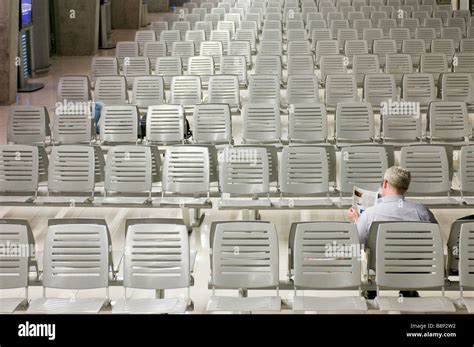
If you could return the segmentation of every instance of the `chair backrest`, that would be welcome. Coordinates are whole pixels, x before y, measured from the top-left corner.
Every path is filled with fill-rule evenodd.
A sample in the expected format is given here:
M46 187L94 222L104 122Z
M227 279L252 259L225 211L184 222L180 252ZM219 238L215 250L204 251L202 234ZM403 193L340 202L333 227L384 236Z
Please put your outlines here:
M194 56L195 52L194 42L192 41L175 41L177 42L173 42L171 50L171 56L177 56L181 58L183 67L187 69L189 58Z
M469 73L473 74L474 68L474 52L470 53L457 53L453 59L453 72L465 73Z
M156 32L153 30L137 30L135 34L135 40L139 45L140 50L143 51L144 44L147 42L155 42L156 40Z
M418 102L422 105L426 105L435 100L436 98L436 90L434 82L434 78L432 74L414 73L410 73L408 74L404 74L402 78L402 99L405 101Z
M0 289L26 288L28 285L29 263L31 258L34 253L34 239L30 239L29 234L31 230L26 220L22 220L0 219L0 245L2 252L0 255L0 275L2 279L0 282Z
M151 22L151 29L155 31L157 39L159 37L160 37L161 32L169 29L168 22L166 21L153 21L155 22Z
M158 143L163 144L182 143L184 140L184 128L185 120L183 107L179 105L155 105L148 108L146 120L146 137L148 143Z
M467 39L462 39L460 43L460 52L467 53L474 53L474 29L473 30L472 29L473 33L470 37L472 37ZM470 28L474 28L473 26Z
M355 55L352 62L353 68L353 73L355 74L358 87L359 86L363 86L365 76L371 74L376 74L381 72L379 59L378 55L372 54L363 54L359 55Z
M49 115L46 107L40 106L37 107L33 106L15 106L10 109L8 118L7 133L7 143L28 144L45 144L47 136L51 136Z
M238 77L234 75L216 75L210 77L208 91L209 91L208 102L211 103L217 103L228 104L232 108L240 108L240 90Z
M473 250L474 228L474 223L463 223L461 227L459 247L459 283L461 287L472 288L474 287L474 276L471 270L473 264L472 255Z
M242 112L243 120L243 139L247 142L257 142L261 143L266 142L276 142L281 140L281 124L280 113L278 104L272 102L262 103L250 103L244 105Z
M397 113L393 113L389 111L389 103L386 107L381 109L382 119L382 125L381 123L382 132L381 137L384 142L388 140L403 141L419 141L422 136L421 114L412 108L408 107L402 109Z
M172 78L176 76L182 75L182 62L180 57L158 57L156 60L155 70L157 75L162 76L164 80L166 87L170 86Z
M123 65L123 63L125 58L138 57L139 55L139 46L137 42L131 41L118 41L116 47L116 58L118 59L120 69Z
M274 75L278 77L278 81L282 81L282 69L281 56L277 55L268 55L258 54L256 57L255 74L262 75Z
M203 56L211 56L215 59L214 60L215 65L220 66L220 60L224 53L223 46L222 42L215 40L213 41L207 41L201 42L200 55Z
M372 106L370 103L362 102L339 102L336 107L336 116L335 135L337 140L351 141L363 141L370 142L375 137L374 118Z
M350 147L345 147L341 149L341 176L340 189L342 193L352 193L354 186L368 190L377 191L381 184L386 170L388 169L388 159L386 149L382 146L354 146Z
M280 82L277 75L272 75L260 74L258 75L252 75L250 78L248 92L249 90L249 101L252 103L266 103L273 102L278 106L280 102Z
M191 30L191 23L188 21L177 21L179 22L174 22L172 26L172 30L176 30L179 31L181 40L182 39L184 39L187 31L190 30Z
M473 79L470 73L460 73L457 72L453 73L446 73L441 75L440 80L440 86L439 88L442 100L445 101L459 101L468 103L472 103L474 100L474 86Z
M58 102L87 102L91 100L91 96L89 78L86 76L62 76L59 80L58 86L57 99Z
M126 223L126 233L124 261L124 287L129 288L154 289L169 289L189 287L190 283L190 249L187 229L182 220L174 219L161 219L155 218L143 219L128 219Z
M288 104L303 103L315 103L319 102L319 82L317 76L314 74L300 74L296 75L292 75L288 76L287 89L286 95Z
M78 192L82 192L93 193L95 185L95 153L93 147L72 145L64 145L60 146L53 146L50 158L48 177L48 191L57 193Z
M288 44L287 52L288 56L299 55L308 55L312 54L311 50L311 46L309 42L306 40L304 41L290 41Z
M246 58L243 56L222 56L220 64L220 74L229 75L234 75L238 76L239 84L247 85L247 67Z
M316 65L320 65L321 59L322 56L337 55L339 55L339 51L340 51L338 43L336 40L318 40L315 44L315 51Z
M190 146L175 146L167 148L163 164L163 177L162 184L164 193L195 194L209 193L210 166L209 161L209 154L206 147Z
M128 146L114 146L108 151L105 172L105 192L132 193L150 193L152 186L152 155L150 147Z
M263 38L260 42L259 53L259 55L267 55L265 56L272 55L277 55L281 57L283 53L282 41L267 40L263 40Z
M292 103L289 108L289 142L324 142L328 137L328 125L326 108L324 104L320 103Z
M329 189L329 170L326 150L322 147L306 146L292 146L283 148L279 174L279 184L280 190L283 194L310 195L328 193Z
M314 75L314 64L312 55L290 55L288 58L288 64L287 66L288 76L295 75Z
M179 30L164 30L160 33L160 37L159 41L164 42L166 43L168 51L171 51L171 49L173 42L180 41L181 39L181 34Z
M212 30L210 36L210 40L213 41L218 41L222 43L223 51L225 55L228 51L229 43L231 39L230 31L226 30Z
M474 146L465 146L461 148L460 159L460 188L461 192L474 192L474 169L473 171L474 163Z
M299 41L303 40L303 41L308 39L306 30L304 29L288 29L286 34L288 43L289 42L292 41Z
M373 46L372 50L373 54L375 54L379 56L379 61L382 66L384 66L386 61L386 55L389 54L395 54L398 52L396 40L390 39L375 39L373 42Z
M211 279L212 285L221 288L250 288L273 287L278 286L279 280L279 255L277 231L274 225L269 223L241 222L239 223L221 223L216 226L212 251L212 270Z
M391 74L395 75L397 85L400 85L403 74L408 73L413 73L413 65L412 58L410 54L390 54L386 56L385 72Z
M39 178L40 162L39 151L38 147L23 145L0 145L0 193L21 192L36 192L38 188Z
M200 104L195 106L193 118L193 140L198 143L206 143L215 144L226 143L230 144L232 141L232 126L231 113L229 105L223 104Z
M348 60L349 65L352 65L353 59L354 56L359 55L367 55L369 52L368 46L366 41L364 40L356 39L358 40L346 40L344 46L344 53Z
M468 216L457 219L451 224L449 236L447 243L447 276L455 276L459 275L459 251L461 231L461 227L465 224L472 224L474 221L474 215L468 215Z
M132 103L141 108L144 107L161 104L164 102L165 91L164 90L164 79L160 76L143 76L135 78L132 91Z
M112 105L125 105L128 100L127 88L127 84L126 80L124 76L103 76L97 78L95 86L94 95L95 102L96 101L102 102L105 106Z
M467 107L464 102L453 102L438 101L430 103L428 115L429 135L432 140L437 139L463 139L472 135L472 126L470 122Z
M119 74L118 62L116 57L93 57L91 67L91 80L94 84L98 77L105 76L115 76Z
M269 190L269 165L267 152L265 148L253 147L226 147L224 150L220 159L219 182L222 193L242 195L264 194L268 194Z
M63 224L61 219L50 220L44 244L43 275L43 287L62 289L87 289L104 288L108 287L109 251L110 246L108 232L106 224L102 220L100 224L95 220L77 219L75 223L68 222Z
M195 52L198 53L200 50L200 46L202 42L206 40L205 31L203 30L190 30L186 32L185 39L186 41L190 41L194 43Z
M320 59L320 71L321 81L325 81L327 76L331 74L345 74L347 71L348 59L342 55L322 55Z
M294 248L292 256L294 260L294 287L299 288L325 289L336 288L344 288L360 286L361 282L361 267L360 254L357 254L360 246L357 230L354 224L335 222L321 222L317 223L297 223L294 244Z
M436 287L440 287L444 285L444 262L443 247L441 235L438 225L433 223L404 223L392 222L379 225L377 236L376 261L376 283L378 287L398 289L418 289ZM404 247L400 246L409 244L410 248Z
M334 107L337 103L342 102L357 102L358 100L357 85L355 75L351 74L332 74L327 76L325 84L326 84L325 98L327 105Z
M242 29L237 29L235 36L235 40L231 41L229 49L229 54L236 55L243 55L244 51L247 55L247 52L251 53L256 51L256 32L252 29L244 29L240 28ZM237 50L238 54L231 52ZM250 45L250 52L248 49L248 45Z
M171 95L170 104L178 104L184 106L193 106L197 104L201 103L202 96L201 85L201 80L199 76L176 76L172 78L171 87Z
M95 136L95 128L93 122L94 122L90 112L83 112L71 114L61 112L57 112L55 115L53 125L53 139L55 143L89 143Z
M435 80L437 80L440 74L448 72L451 70L448 67L448 62L445 54L439 53L431 53L429 54L422 54L420 61L420 73L429 73L433 74Z
M364 80L364 100L370 103L374 106L379 107L383 107L384 103L388 103L390 101L397 101L397 88L396 83L395 76L391 74L366 74Z
M449 164L445 147L441 146L427 145L415 145L401 148L401 165L411 172L411 181L408 193L419 194L429 194L448 193L451 187Z
M133 57L129 58L125 58L124 63L123 71L125 76L127 80L127 83L130 88L133 86L133 82L135 77L151 75L150 60L146 57Z
M140 129L138 125L139 117L138 107L131 105L126 105L124 106L105 106L102 110L100 121L100 141L108 143L125 143L127 142L136 144Z

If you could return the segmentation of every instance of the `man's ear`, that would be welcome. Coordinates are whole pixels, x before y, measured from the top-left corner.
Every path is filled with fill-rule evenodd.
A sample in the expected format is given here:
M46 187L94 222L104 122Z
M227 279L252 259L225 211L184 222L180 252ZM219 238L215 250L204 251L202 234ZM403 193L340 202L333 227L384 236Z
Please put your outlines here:
M384 179L383 182L383 188L386 189L388 188L388 181Z

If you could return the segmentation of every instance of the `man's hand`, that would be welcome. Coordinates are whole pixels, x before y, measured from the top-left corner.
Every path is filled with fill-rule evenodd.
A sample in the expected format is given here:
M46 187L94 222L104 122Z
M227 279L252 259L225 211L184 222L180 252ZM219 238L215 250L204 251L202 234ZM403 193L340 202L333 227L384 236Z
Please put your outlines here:
M352 206L348 211L348 218L350 222L354 223L358 220L359 216L359 214Z

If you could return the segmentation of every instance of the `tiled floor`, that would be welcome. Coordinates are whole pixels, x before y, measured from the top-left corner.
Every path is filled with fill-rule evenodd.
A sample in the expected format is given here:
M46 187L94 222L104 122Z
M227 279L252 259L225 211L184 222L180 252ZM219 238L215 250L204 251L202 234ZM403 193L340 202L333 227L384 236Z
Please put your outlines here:
M44 240L48 219L60 217L94 217L106 219L111 231L115 263L119 262L124 244L124 227L126 219L136 217L144 218L149 217L181 217L181 212L177 209L152 209L76 208L54 208L15 207L11 208L0 208L0 218L21 218L29 221L33 229L35 237L40 249ZM195 284L191 291L191 296L195 303L195 313L205 312L207 301L212 292L208 290L209 270L209 229L211 220L233 220L241 218L238 212L219 211L215 208L206 212L206 217L202 226L194 230L191 236L191 248L197 250L198 254L195 271ZM92 56L84 57L53 57L51 72L46 76L33 82L41 82L45 84L45 88L32 94L19 94L16 102L20 105L45 105L50 112L50 118L54 117L54 112L58 82L59 78L63 75L89 75ZM337 210L326 210L324 211L280 211L276 212L266 211L261 212L262 219L270 221L276 225L279 234L280 250L280 280L286 279L288 234L291 223L295 221L347 221L345 211ZM473 213L470 209L458 210L436 210L435 214L439 221L446 241L451 222L455 219ZM9 107L0 107L0 143L6 143L6 129ZM129 40L134 40L134 30L116 30L114 34L114 41ZM233 117L233 130L238 143L241 132L241 122L240 117ZM123 296L123 288L112 287L110 292L113 300ZM59 291L60 296L68 297L72 295L83 296L90 296L91 292L77 293ZM42 292L40 287L31 288L29 294L32 299L40 297ZM127 293L136 297L144 295L155 295L151 292L145 293L137 291ZM291 297L293 291L282 291L281 296L285 299ZM99 55L115 55L115 50L100 51ZM183 295L185 291L175 291L169 295ZM287 119L283 117L283 129L287 128ZM323 295L336 295L337 292L332 291ZM156 20L157 14L151 14L151 20ZM453 297L457 297L458 293L449 293ZM266 293L262 291L255 295L261 295ZM243 101L247 98L244 92ZM14 292L21 295L19 291Z

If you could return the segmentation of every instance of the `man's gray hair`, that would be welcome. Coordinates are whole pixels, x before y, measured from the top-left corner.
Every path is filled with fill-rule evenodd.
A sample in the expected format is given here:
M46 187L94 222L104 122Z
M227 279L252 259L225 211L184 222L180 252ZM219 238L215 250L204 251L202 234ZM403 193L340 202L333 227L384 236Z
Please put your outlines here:
M397 166L392 166L385 172L384 179L387 180L390 185L395 188L402 191L407 191L409 187L411 179L411 175L409 171L403 167Z

